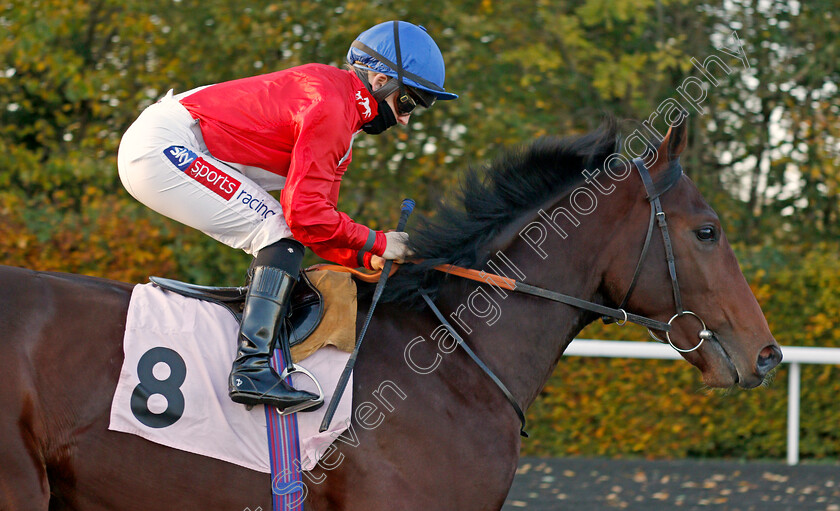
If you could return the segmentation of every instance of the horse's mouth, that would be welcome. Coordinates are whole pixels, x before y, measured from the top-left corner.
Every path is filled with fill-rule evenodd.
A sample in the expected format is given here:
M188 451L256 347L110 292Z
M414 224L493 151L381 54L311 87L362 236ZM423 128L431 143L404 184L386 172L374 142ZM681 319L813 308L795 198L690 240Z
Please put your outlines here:
M734 387L740 384L743 388L751 388L757 385L748 387L744 385L744 380L740 375L737 367L722 343L720 341L716 332L712 337L707 341L710 349L716 354L716 361L712 362L716 366L713 374L706 378L706 383L715 387L729 388ZM727 377L729 381L709 381L711 378L723 380L722 376ZM727 374L719 374L721 373L729 373ZM718 367L721 365L725 367Z
M711 387L726 388L731 388L738 386L744 389L753 389L762 385L770 370L777 365L781 359L780 351L778 359L763 372L754 367L740 365L736 362L745 358L731 355L727 350L727 344L721 340L716 332L709 340L708 348L713 352L706 351L706 371L703 371L704 382ZM772 348L771 344L766 348Z

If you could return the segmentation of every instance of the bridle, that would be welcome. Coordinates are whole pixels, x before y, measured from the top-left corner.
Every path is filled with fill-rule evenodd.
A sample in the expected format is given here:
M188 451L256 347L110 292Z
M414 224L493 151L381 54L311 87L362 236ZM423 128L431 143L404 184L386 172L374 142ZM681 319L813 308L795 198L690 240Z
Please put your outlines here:
M633 162L643 182L651 211L644 244L630 284L619 306L614 308L517 281L507 277L482 271L447 264L435 266L436 270L515 292L534 296L565 304L599 314L605 322L614 322L622 327L628 322L636 323L647 328L650 336L655 340L667 344L680 353L688 353L699 349L704 341L713 337L714 333L708 329L699 315L683 307L676 269L674 253L665 215L659 197L676 184L684 174L678 158L672 162L655 184L642 158L635 158ZM666 322L627 312L626 306L638 282L652 240L655 222L658 226L662 236L675 305L676 313ZM471 358L499 388L513 407L521 422L520 435L527 437L525 430L525 415L512 394L498 377L476 355L436 306L428 291L421 288L420 295L441 323ZM688 315L700 321L699 342L690 349L681 349L674 344L670 336L671 325L676 319ZM343 267L323 267L340 271L347 271L368 282L375 282L380 275L369 275ZM662 340L653 331L665 331L666 340Z
M650 336L657 341L670 344L672 348L681 353L688 353L699 349L705 340L712 338L714 334L706 328L705 322L695 313L683 307L676 269L674 253L665 215L659 197L676 184L684 174L678 158L673 161L658 182L654 183L646 166L641 158L635 158L633 162L643 182L651 211L645 241L630 284L618 308L613 308L535 286L528 285L510 278L477 270L448 265L435 266L437 270L465 278L494 285L505 289L562 303L600 314L605 322L614 322L622 327L629 321L646 327ZM652 240L655 222L660 228L671 282L676 311L667 323L626 312L626 306L637 284ZM525 415L512 394L497 376L480 359L468 346L436 306L426 290L421 289L420 294L437 318L469 356L491 379L503 393L514 409L521 422L520 434L525 437ZM681 349L674 344L670 336L671 325L678 318L687 315L696 318L702 326L698 334L699 342L691 349ZM662 340L652 330L665 331L666 340Z
M643 182L651 211L644 244L630 284L618 308L613 308L528 284L495 274L451 265L435 266L437 270L472 280L483 282L509 290L562 303L599 314L605 323L614 322L621 327L629 322L646 327L651 337L657 341L669 344L678 352L687 353L697 350L705 341L713 336L712 332L706 328L705 322L695 313L683 307L676 269L674 253L665 215L661 205L660 196L676 184L684 174L678 158L671 162L669 167L658 181L654 183L646 166L641 158L635 158L633 162ZM662 236L675 305L676 312L667 323L627 312L626 306L637 284L652 240L655 223L658 224ZM689 349L678 348L670 338L671 325L678 318L687 315L692 316L700 322L699 341L695 346ZM665 331L666 340L662 340L653 330Z
M704 341L713 337L713 332L707 329L705 323L700 316L689 310L685 310L682 303L679 284L676 270L674 253L665 215L659 197L670 189L682 176L683 172L678 158L673 161L658 185L654 184L647 168L641 158L635 158L633 162L637 169L643 182L651 209L649 224L643 248L630 285L617 310L624 311L628 301L637 283L651 242L655 219L661 231L672 288L676 312L667 323L668 329L657 329L665 331L667 341L660 339L649 326L648 333L654 340L670 344L672 348L681 353L688 353L696 350L702 345ZM698 334L699 342L693 347L689 349L682 349L677 347L670 338L670 326L674 320L687 314L697 319L701 325L701 329ZM617 324L623 325L626 321Z

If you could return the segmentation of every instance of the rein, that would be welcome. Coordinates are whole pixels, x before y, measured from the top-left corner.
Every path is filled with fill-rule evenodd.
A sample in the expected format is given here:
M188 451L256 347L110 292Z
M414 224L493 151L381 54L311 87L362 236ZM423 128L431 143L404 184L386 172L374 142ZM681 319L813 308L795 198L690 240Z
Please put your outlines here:
M651 337L660 342L670 344L677 352L684 353L695 351L708 339L714 336L697 314L683 308L676 269L674 253L665 215L659 197L677 183L684 173L677 159L658 182L654 183L646 166L641 158L635 158L633 162L642 180L651 209L649 222L643 247L630 284L618 308L613 308L539 287L526 284L507 277L483 271L447 264L435 266L435 270L467 279L496 286L504 289L554 301L599 314L605 322L613 322L623 327L628 321L646 327ZM665 322L627 312L625 308L636 286L652 240L655 222L659 226L664 246L676 311L669 321ZM524 413L514 397L501 380L480 359L464 341L436 306L425 290L421 289L420 294L437 318L467 354L498 387L513 407L521 423L520 434L526 438ZM700 341L691 349L679 349L669 337L673 320L689 314L699 321L702 327L698 334ZM370 274L339 266L327 265L316 265L310 269L349 272L365 282L378 282L381 272ZM659 338L652 330L665 331L666 341Z
M611 308L606 306L535 286L528 285L510 278L482 271L450 265L438 265L433 269L467 279L490 284L501 288L558 302L600 314L605 323L614 322L620 326L625 325L628 321L646 327L651 337L657 341L669 344L678 352L685 353L697 350L706 339L710 339L713 335L699 315L683 307L676 269L674 252L667 224L666 216L661 205L660 196L676 184L683 174L682 168L677 159L659 182L654 183L646 166L641 158L635 158L633 162L642 180L651 209L648 227L643 247L630 284L618 308ZM636 286L652 240L655 223L659 226L665 250L665 255L671 282L676 312L668 322L664 322L626 312L627 303ZM671 325L674 320L685 315L690 315L699 321L701 328L698 335L699 341L693 348L682 349L674 345L670 337ZM662 340L653 330L666 332L666 340Z
M526 421L524 413L514 397L504 384L493 372L474 352L465 342L443 315L428 295L425 290L420 290L421 296L442 324L464 350L467 354L478 366L497 386L502 392L514 409L521 423L520 431L520 435L527 438L529 436L525 430Z
M615 320L617 325L622 326L628 321L651 329L668 331L671 326L667 323L626 312L623 308L611 308L606 306L535 286L528 285L509 278L477 270L451 265L438 265L433 269L470 280L490 284L508 290L534 296L569 305L578 308L590 311Z

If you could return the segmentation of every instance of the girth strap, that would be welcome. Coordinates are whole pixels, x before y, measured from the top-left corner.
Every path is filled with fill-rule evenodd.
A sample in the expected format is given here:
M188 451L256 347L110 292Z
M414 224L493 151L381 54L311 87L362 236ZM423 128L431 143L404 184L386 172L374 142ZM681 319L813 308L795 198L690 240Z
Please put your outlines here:
M520 435L524 437L528 437L525 428L526 421L524 413L509 390L492 371L473 351L465 342L443 315L424 290L420 290L420 294L437 318L469 356L500 389L514 409L521 422Z

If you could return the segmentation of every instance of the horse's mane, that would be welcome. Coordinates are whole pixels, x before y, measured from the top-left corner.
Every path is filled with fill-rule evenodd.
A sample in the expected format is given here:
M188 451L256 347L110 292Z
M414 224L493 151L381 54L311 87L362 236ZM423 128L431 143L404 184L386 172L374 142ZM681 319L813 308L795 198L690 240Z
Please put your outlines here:
M580 136L563 138L545 137L538 139L526 146L505 151L489 164L478 168L470 167L461 181L459 191L448 201L441 203L432 217L422 217L410 237L410 247L422 262L404 265L389 280L381 300L401 302L407 304L418 303L420 287L434 294L445 275L431 268L446 263L471 268L480 268L489 257L486 248L490 241L509 225L537 205L569 190L583 179L582 170L601 168L605 160L618 149L619 141L617 123L611 116L596 130Z

